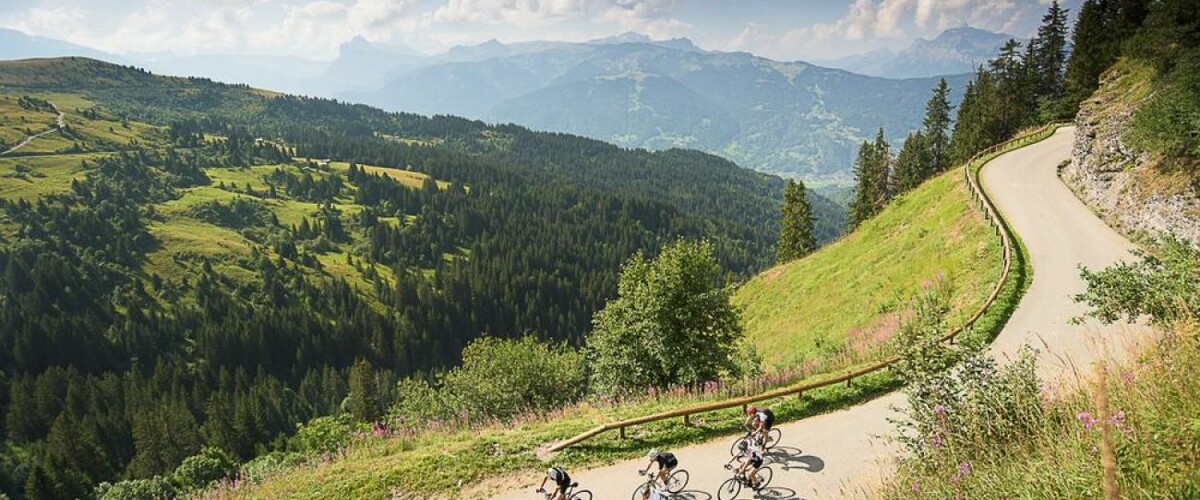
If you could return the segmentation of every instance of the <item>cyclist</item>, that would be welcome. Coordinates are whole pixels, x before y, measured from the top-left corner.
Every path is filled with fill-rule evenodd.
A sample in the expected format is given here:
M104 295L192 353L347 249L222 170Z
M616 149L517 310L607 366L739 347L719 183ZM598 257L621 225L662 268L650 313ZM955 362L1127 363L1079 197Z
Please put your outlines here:
M748 406L745 411L747 416L744 426L753 431L753 434L759 435L760 442L765 445L769 439L769 432L773 426L775 417L772 411L768 408L758 408L754 406Z
M655 476L656 481L665 485L668 476L678 465L678 461L674 454L669 452L661 452L656 449L652 449L647 455L649 462L645 468L639 471L640 474L647 474L651 466L658 463L658 470ZM647 489L643 495L643 500L649 499L651 490Z
M545 485L548 480L552 481L557 485L553 495L549 497L549 500L566 500L566 494L571 484L571 478L564 469L556 465L547 470L546 477L544 477L540 487L537 491L540 493L545 493Z
M730 469L730 463L736 460L741 462L737 469L737 473L748 480L747 481L753 489L757 489L759 479L756 474L763 465L764 451L761 445L749 443L749 440L743 440L738 443L739 454L734 457L726 464L726 468Z

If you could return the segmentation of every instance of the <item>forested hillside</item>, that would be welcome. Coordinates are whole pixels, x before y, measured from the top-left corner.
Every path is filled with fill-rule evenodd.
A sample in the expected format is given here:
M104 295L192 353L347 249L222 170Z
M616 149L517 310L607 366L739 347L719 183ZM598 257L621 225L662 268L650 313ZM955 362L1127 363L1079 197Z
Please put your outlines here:
M679 236L709 239L731 277L755 273L773 260L783 180L743 170L721 158L690 151L636 152L573 136L544 134L449 117L428 118L191 79L166 78L85 58L0 62L0 123L5 143L50 130L0 158L0 410L4 417L0 490L13 498L88 497L99 481L149 477L169 471L207 445L241 459L281 446L299 422L345 409L368 421L390 403L396 378L452 366L467 342L481 335L514 337L527 333L578 344L596 310L615 294L619 265L640 249L651 254ZM827 241L844 225L832 203L814 203ZM59 110L66 122L54 125Z

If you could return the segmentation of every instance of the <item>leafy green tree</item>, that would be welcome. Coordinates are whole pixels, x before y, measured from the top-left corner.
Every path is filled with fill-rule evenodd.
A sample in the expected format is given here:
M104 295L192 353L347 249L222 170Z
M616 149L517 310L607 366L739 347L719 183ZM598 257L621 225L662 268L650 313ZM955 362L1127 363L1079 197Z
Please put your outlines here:
M375 371L369 362L364 359L360 359L351 367L349 383L348 412L361 422L373 422L379 419L383 410L379 395L380 389L377 383Z
M924 118L921 139L925 148L928 152L929 165L922 170L921 181L933 174L943 172L951 167L950 154L951 107L949 97L949 87L945 78L941 78L937 86L933 89L933 93L926 105L926 113Z
M807 197L806 188L802 181L789 179L785 187L784 201L782 209L781 229L778 254L778 263L785 263L804 256L816 249L816 239L814 233L814 219Z
M593 390L606 394L616 394L651 387L664 387L674 384L693 384L736 372L735 346L742 333L740 311L730 303L731 289L722 283L722 273L710 242L690 242L681 240L665 247L657 258L649 260L639 253L624 264L618 284L618 297L609 301L593 318L594 330L588 338Z

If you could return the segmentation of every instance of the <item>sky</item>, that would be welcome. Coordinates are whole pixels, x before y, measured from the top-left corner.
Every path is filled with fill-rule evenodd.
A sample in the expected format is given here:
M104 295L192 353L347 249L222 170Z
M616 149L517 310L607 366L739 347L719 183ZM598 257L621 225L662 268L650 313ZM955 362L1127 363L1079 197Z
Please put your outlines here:
M535 40L583 41L634 31L657 39L687 37L704 49L749 52L779 60L826 60L883 48L902 49L917 37L932 38L945 29L967 25L1027 38L1032 34L1051 0L6 0L0 1L0 27L67 41L122 55L177 56L204 54L283 55L319 60L334 59L341 44L358 36L372 42L403 45L431 55L456 45L473 44L495 39L508 43ZM1065 0L1060 3L1074 11L1081 0Z

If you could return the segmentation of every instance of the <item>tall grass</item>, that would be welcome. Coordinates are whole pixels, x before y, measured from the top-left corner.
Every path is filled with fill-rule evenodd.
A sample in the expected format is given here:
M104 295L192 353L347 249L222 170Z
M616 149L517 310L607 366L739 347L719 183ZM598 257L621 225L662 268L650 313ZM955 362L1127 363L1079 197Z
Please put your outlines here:
M1116 490L1122 498L1200 498L1200 386L1192 382L1200 377L1200 330L1195 323L1183 324L1131 363L1102 368L1104 375L1082 383L1079 389L1061 395L1050 385L1043 386L1040 398L1017 405L1013 410L1026 416L1027 429L1015 430L997 426L997 421L982 413L965 415L946 430L973 437L966 440L946 439L905 461L895 479L882 491L883 498L1105 498L1104 449L1110 449ZM1111 440L1104 442L1105 432Z

